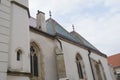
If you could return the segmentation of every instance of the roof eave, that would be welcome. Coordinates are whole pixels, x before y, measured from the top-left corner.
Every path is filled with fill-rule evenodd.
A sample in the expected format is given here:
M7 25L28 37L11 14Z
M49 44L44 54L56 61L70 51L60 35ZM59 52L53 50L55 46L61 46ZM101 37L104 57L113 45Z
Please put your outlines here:
M75 45L76 45L85 49L90 50L93 52L94 52L99 55L104 57L107 58L107 55L104 54L97 50L91 48L82 44L80 44L80 43L70 39L58 33L56 33L56 37L58 37L62 39L65 39L71 42Z

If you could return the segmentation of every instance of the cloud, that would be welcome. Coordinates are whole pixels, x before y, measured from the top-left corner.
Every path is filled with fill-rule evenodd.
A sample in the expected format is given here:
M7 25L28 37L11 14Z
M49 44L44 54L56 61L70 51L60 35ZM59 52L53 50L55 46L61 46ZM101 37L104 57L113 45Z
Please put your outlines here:
M63 14L70 11L72 8L75 8L71 6L74 6L75 4L82 3L82 1L80 0L70 0L72 1L66 0L58 0L60 1L56 0L38 0L40 1L36 0L29 0L29 5L30 9L35 12L35 11L39 9L40 10L46 13L50 10L56 14L57 13L58 14L60 14L58 13ZM34 16L33 12L31 14Z
M111 54L120 52L119 48L120 46L120 42L119 44L120 39L120 35L119 37L120 31L120 26L119 28L120 24L119 22L120 20L120 14L118 13L117 13L113 15L109 17L110 18L104 16L104 18L100 19L100 17L97 21L95 18L87 17L89 18L84 18L81 20L77 20L75 24L77 24L76 27L77 32L78 32L83 36L94 45L104 53L108 54L106 55L111 55Z

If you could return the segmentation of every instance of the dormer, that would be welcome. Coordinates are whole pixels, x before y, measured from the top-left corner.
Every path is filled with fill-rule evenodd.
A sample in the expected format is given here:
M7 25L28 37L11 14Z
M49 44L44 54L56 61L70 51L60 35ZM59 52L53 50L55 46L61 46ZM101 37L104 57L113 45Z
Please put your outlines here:
M37 26L37 29L41 30L45 32L46 32L46 24L45 17L45 13L42 12L38 10L38 12L36 17L37 21L36 19L37 24L36 22Z

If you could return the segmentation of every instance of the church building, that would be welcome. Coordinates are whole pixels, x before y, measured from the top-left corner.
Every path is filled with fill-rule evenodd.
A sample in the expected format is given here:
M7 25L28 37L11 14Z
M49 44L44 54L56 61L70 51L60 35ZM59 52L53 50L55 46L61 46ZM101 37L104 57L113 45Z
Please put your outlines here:
M29 0L0 0L0 80L112 80L107 60L107 56L94 47L93 45L83 38L80 34L73 30L72 32L68 32L67 30L51 17L49 19L45 20L45 13L40 11L37 12L36 18L31 17L29 12L28 1Z

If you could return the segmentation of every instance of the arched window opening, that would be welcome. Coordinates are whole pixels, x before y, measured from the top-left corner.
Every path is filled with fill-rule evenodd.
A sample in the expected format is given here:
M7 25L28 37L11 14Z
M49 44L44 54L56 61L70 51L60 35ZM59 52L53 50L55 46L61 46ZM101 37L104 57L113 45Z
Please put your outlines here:
M32 46L30 47L31 59L31 72L33 75L34 76L38 76L38 61L37 52L34 46Z
M93 59L91 59L93 67L93 69L95 77L96 80L106 80L106 75L105 77L104 69L101 63L101 61L97 61Z
M100 60L99 62L99 66L101 74L102 80L106 80L106 77L103 65L102 64Z
M102 80L102 78L100 68L98 63L96 64L95 65L96 71L98 78L98 80Z
M20 61L21 59L22 52L23 51L19 50L17 52L17 61Z
M76 57L76 61L78 72L79 78L82 79L83 79L83 76L82 65L81 66L82 62L81 64L82 59L80 55L77 55Z

